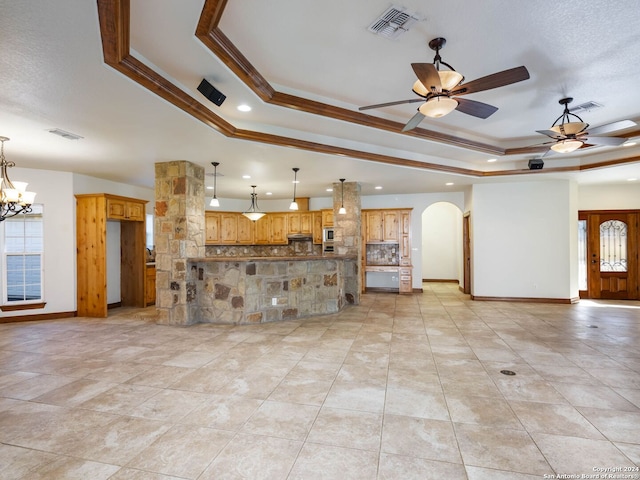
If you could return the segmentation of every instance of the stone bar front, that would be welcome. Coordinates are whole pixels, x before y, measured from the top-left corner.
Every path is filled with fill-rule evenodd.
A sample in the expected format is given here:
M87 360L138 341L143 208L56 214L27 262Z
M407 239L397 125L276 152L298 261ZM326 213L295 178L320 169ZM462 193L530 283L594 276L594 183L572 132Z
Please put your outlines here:
M329 256L261 257L210 257L189 259L186 287L189 323L252 324L295 319L339 312L346 304L359 304L358 273L357 256Z

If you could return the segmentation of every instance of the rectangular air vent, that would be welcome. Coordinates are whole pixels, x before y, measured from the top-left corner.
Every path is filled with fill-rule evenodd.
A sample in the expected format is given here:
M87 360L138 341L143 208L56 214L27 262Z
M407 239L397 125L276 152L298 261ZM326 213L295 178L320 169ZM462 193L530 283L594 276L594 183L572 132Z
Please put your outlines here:
M595 110L603 107L603 105L593 101L588 101L590 102L587 102L570 109L569 111L574 114L578 115L578 114Z
M66 139L72 140L76 140L81 139L84 137L59 129L52 129L47 131L50 133L60 136Z
M408 31L410 26L420 19L416 14L408 12L403 7L391 6L375 20L371 24L368 28L368 31L388 38L395 39L400 35Z

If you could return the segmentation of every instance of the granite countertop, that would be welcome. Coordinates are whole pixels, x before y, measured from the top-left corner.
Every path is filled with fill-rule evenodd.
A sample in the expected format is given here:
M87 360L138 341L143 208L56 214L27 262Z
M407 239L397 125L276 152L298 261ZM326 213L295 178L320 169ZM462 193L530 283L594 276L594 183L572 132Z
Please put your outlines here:
M192 262L244 262L267 261L311 261L334 260L356 260L358 255L343 255L333 254L331 255L312 255L304 256L300 255L296 256L281 256L259 257L254 256L248 257L243 257L239 256L235 257L225 257L219 256L195 258L189 258L188 260Z

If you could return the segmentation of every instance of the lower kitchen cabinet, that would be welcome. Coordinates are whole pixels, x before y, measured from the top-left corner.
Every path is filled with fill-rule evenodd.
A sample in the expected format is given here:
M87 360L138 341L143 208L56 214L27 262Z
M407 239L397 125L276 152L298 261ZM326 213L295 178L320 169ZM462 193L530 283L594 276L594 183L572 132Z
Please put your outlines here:
M402 294L412 293L413 289L412 288L412 268L399 268L399 293Z
M154 305L156 301L156 269L155 265L146 265L145 286L145 302L146 306Z

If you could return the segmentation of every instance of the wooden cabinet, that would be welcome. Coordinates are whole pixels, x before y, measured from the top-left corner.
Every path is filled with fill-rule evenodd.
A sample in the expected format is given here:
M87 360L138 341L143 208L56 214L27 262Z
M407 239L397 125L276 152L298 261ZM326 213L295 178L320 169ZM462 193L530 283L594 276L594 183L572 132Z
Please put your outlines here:
M307 234L311 235L313 226L312 223L312 212L296 212L292 213L288 213L287 216L288 223L287 226L287 230L288 234Z
M242 244L254 244L254 235L255 223L245 216L241 214L237 216L237 243Z
M156 298L156 269L155 265L146 265L145 288L145 305L148 306L155 304Z
M379 243L383 242L392 243L398 243L400 234L399 217L399 212L396 210L371 210L363 212L363 226L365 234L365 243Z
M238 222L237 218L239 214L235 213L221 213L221 225L220 244L236 244L238 236Z
M405 210L400 212L400 266L412 266L411 257L411 210Z
M397 244L399 259L398 277L399 282L398 289L399 293L412 293L413 289L412 284L411 239L411 209L381 209L377 210L363 210L362 215L362 236L365 244ZM362 262L362 271L372 268L366 265L366 254L363 249ZM363 275L363 286L365 281Z
M412 293L412 268L408 267L401 267L399 270L399 293L401 294Z
M76 195L76 224L77 312L78 316L95 317L107 317L107 221L120 221L120 286L122 306L145 307L145 292L146 240L144 206L147 201L101 193Z
M245 245L288 244L287 236L288 213L268 213L259 220L254 222L238 212L205 212L205 242L209 245Z
M321 210L322 218L322 226L325 227L334 226L333 210L329 209L323 209L325 210Z
M205 212L205 243L210 244L219 244L221 241L221 214L217 212Z
M260 245L269 244L271 239L270 234L271 214L267 214L258 220L254 224L254 240L255 244Z
M144 221L145 219L145 207L146 201L142 201L138 200L115 196L106 196L107 208L107 218L111 220Z
M312 214L312 236L314 244L322 244L323 235L322 214L320 211L313 211Z
M270 220L270 244L287 244L288 242L287 236L288 222L288 214L284 213L275 213L269 214Z

